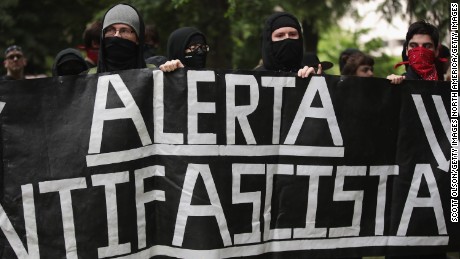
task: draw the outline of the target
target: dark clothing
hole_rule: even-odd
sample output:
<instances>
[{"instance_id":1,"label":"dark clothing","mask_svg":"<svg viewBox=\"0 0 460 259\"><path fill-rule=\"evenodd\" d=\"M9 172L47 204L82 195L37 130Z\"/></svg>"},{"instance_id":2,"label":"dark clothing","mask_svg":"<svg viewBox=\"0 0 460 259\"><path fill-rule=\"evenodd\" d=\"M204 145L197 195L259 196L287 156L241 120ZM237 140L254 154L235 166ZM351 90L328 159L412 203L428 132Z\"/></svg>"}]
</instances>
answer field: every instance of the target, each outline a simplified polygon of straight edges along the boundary
<instances>
[{"instance_id":1,"label":"dark clothing","mask_svg":"<svg viewBox=\"0 0 460 259\"><path fill-rule=\"evenodd\" d=\"M146 61L147 63L147 59L152 57L156 56L156 48L146 45L144 45L144 58Z\"/></svg>"},{"instance_id":2,"label":"dark clothing","mask_svg":"<svg viewBox=\"0 0 460 259\"><path fill-rule=\"evenodd\" d=\"M78 50L72 48L68 48L61 51L56 55L54 63L52 69L52 75L55 76L73 75L77 75L89 69L86 62L81 54Z\"/></svg>"},{"instance_id":3,"label":"dark clothing","mask_svg":"<svg viewBox=\"0 0 460 259\"><path fill-rule=\"evenodd\" d=\"M92 68L97 66L92 63L86 60L85 59L86 65L89 67L87 68Z\"/></svg>"},{"instance_id":4,"label":"dark clothing","mask_svg":"<svg viewBox=\"0 0 460 259\"><path fill-rule=\"evenodd\" d=\"M279 12L267 17L262 34L262 55L263 65L257 68L256 71L275 71L296 72L302 67L301 65L303 54L303 40L300 25L297 19L291 14L283 12ZM293 27L299 32L299 39L295 40L287 39L273 43L271 37L274 28L279 28L281 27ZM286 45L285 49L280 51L281 54L283 52L288 53L293 51L297 54L287 60L284 58L288 55L277 55L274 50L274 45L287 41L290 41L295 44ZM286 20L287 19L295 22L293 23L286 23L285 26L280 25L278 19ZM295 50L291 49L295 47Z\"/></svg>"},{"instance_id":5,"label":"dark clothing","mask_svg":"<svg viewBox=\"0 0 460 259\"><path fill-rule=\"evenodd\" d=\"M0 77L0 81L3 81L16 80L16 79L8 75L5 75Z\"/></svg>"},{"instance_id":6,"label":"dark clothing","mask_svg":"<svg viewBox=\"0 0 460 259\"><path fill-rule=\"evenodd\" d=\"M413 255L395 256L386 256L385 259L446 259L448 255L444 254L432 254L430 255Z\"/></svg>"},{"instance_id":7,"label":"dark clothing","mask_svg":"<svg viewBox=\"0 0 460 259\"><path fill-rule=\"evenodd\" d=\"M409 66L408 66L405 74L402 75L404 75L406 80L423 80L421 76L420 76Z\"/></svg>"},{"instance_id":8,"label":"dark clothing","mask_svg":"<svg viewBox=\"0 0 460 259\"><path fill-rule=\"evenodd\" d=\"M144 57L144 35L145 31L144 24L143 20L138 11L132 6L128 4L123 4L129 6L134 9L137 14L139 20L138 39L138 43L134 50L133 49L134 54L132 55L133 59L124 61L119 59L119 56L123 56L127 53L123 51L123 47L132 48L129 43L125 42L128 40L117 37L104 37L104 30L102 30L101 35L101 44L99 50L99 55L97 69L97 73L106 72L129 69L146 68L146 65ZM104 24L107 14L114 6L105 13L103 20ZM108 55L108 51L107 47L110 47L109 51L115 52L116 53ZM107 40L110 38L119 38L117 39L113 39ZM115 55L120 55L116 57Z\"/></svg>"},{"instance_id":9,"label":"dark clothing","mask_svg":"<svg viewBox=\"0 0 460 259\"><path fill-rule=\"evenodd\" d=\"M158 67L163 64L167 62L169 60L164 56L153 56L146 59L146 61L147 64L152 64Z\"/></svg>"},{"instance_id":10,"label":"dark clothing","mask_svg":"<svg viewBox=\"0 0 460 259\"><path fill-rule=\"evenodd\" d=\"M167 56L169 60L178 59L185 65L187 66L187 62L185 56L185 51L191 42L192 38L196 38L197 35L202 39L204 44L206 44L206 39L204 34L197 29L192 27L184 27L178 29L171 33L168 39L167 46Z\"/></svg>"}]
</instances>

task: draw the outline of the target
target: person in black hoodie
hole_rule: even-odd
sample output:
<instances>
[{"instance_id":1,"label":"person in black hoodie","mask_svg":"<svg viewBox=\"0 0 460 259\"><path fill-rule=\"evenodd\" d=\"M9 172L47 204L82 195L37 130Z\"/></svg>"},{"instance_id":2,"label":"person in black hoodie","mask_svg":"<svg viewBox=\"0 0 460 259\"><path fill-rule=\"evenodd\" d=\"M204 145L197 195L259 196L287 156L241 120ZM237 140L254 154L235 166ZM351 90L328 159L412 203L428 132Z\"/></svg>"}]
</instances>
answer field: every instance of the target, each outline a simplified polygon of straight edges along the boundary
<instances>
[{"instance_id":1,"label":"person in black hoodie","mask_svg":"<svg viewBox=\"0 0 460 259\"><path fill-rule=\"evenodd\" d=\"M172 60L177 59L181 61L185 66L194 69L201 69L205 68L207 55L209 51L209 47L207 44L205 35L197 29L193 27L184 27L178 29L171 33L168 39L167 46L167 52L168 58Z\"/></svg>"},{"instance_id":2,"label":"person in black hoodie","mask_svg":"<svg viewBox=\"0 0 460 259\"><path fill-rule=\"evenodd\" d=\"M76 49L68 48L61 51L56 55L54 63L52 69L52 75L54 76L77 75L85 71L89 68L85 60L80 52Z\"/></svg>"},{"instance_id":3,"label":"person in black hoodie","mask_svg":"<svg viewBox=\"0 0 460 259\"><path fill-rule=\"evenodd\" d=\"M300 25L296 17L291 14L284 12L278 12L273 14L266 19L264 28L262 34L262 56L263 64L255 69L257 71L272 71L295 72L300 77L307 77L312 74L321 74L322 69L320 64L317 71L312 67L302 66L303 48L303 39Z\"/></svg>"},{"instance_id":4,"label":"person in black hoodie","mask_svg":"<svg viewBox=\"0 0 460 259\"><path fill-rule=\"evenodd\" d=\"M135 8L128 4L117 4L109 9L105 14L103 20L103 24L101 36L101 43L99 51L98 66L89 70L89 74L94 73L109 72L121 70L147 68L144 58L144 36L145 32L143 19ZM172 71L183 66L177 59L166 63L159 67L164 72Z\"/></svg>"},{"instance_id":5,"label":"person in black hoodie","mask_svg":"<svg viewBox=\"0 0 460 259\"><path fill-rule=\"evenodd\" d=\"M438 47L439 39L439 31L435 26L425 21L419 21L410 25L406 36L406 40L403 47L405 49L405 53L403 53L403 60L406 56L408 59L395 65L396 68L401 65L406 65L406 73L403 75L398 75L392 74L386 77L388 78L392 84L400 84L404 79L417 80L433 80L435 81L442 80L436 69L436 62L446 62L446 59L438 57L439 51Z\"/></svg>"}]
</instances>

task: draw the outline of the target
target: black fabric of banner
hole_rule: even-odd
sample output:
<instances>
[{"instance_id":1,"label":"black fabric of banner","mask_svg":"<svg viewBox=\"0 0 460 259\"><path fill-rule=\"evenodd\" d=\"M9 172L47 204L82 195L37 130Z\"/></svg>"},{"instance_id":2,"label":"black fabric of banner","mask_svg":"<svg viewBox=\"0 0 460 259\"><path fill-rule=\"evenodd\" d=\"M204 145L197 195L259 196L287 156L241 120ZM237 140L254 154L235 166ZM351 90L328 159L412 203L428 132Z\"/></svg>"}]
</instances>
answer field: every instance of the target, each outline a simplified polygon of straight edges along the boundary
<instances>
[{"instance_id":1,"label":"black fabric of banner","mask_svg":"<svg viewBox=\"0 0 460 259\"><path fill-rule=\"evenodd\" d=\"M32 186L40 258L123 258L131 253L136 258L164 257L173 258L213 258L236 257L261 258L333 258L356 256L425 254L458 251L460 236L458 223L451 222L450 166L443 170L443 162L450 160L450 145L438 106L442 104L445 113L450 114L450 83L408 80L399 86L391 85L386 79L330 76L302 79L288 73L241 71L206 71L215 76L213 81L197 83L197 101L201 103L215 103L215 112L198 114L197 133L215 133L216 144L191 144L189 116L190 71L184 70L163 74L164 103L163 133L181 133L183 144L165 144L166 139L155 139L154 92L158 85L154 78L161 72L149 69L124 71L118 74L138 107L152 143L145 146L132 119L107 120L103 124L100 152L89 153L98 88L103 74L2 82L0 86L0 99L5 105L0 114L2 165L0 179L0 236L0 258L18 258L17 251L8 236L18 235L24 250L29 252L25 222L23 186ZM331 130L333 122L323 118L304 117L300 131L293 144L285 144L308 87L320 84L325 79L342 143ZM230 76L246 76L257 82L258 102L255 110L245 114L256 144L249 144L242 122L235 118L235 144L229 144L228 127L228 106L246 107L252 104L250 88L244 84L235 86L235 99L228 99ZM283 87L282 94L279 143L273 143L275 92L273 87L262 86L267 77L285 77L294 79L295 87ZM83 187L70 191L73 222L63 218L63 193L44 190L74 178ZM145 203L145 245L140 240L137 194L156 190L164 193L164 199ZM236 235L253 232L254 203L236 199L234 187L239 194L252 193L260 206L255 227L260 236L256 241L237 241ZM123 109L125 98L110 80L105 110ZM315 237L300 237L296 230L306 228L306 214L315 209L312 202L317 202L313 228L327 231ZM182 235L179 222L184 214L180 210L187 188L192 188L190 207L206 216L194 216L190 209ZM407 199L434 201L437 194L441 198L442 214L436 214L436 208L415 206L409 212ZM141 170L155 166L164 167L164 176L158 175L144 179L141 187L136 187L136 178ZM110 180L125 172L128 178L116 184L114 192L107 192L108 185L95 185L96 175ZM371 173L385 166L393 167L397 174L388 176L383 189L378 177ZM98 255L98 249L110 245L128 244L129 250L112 250L110 256ZM64 225L64 220L74 226L75 247L68 247ZM325 97L316 92L310 108L321 109L327 105ZM254 165L261 171L245 171L236 185L235 168L250 168ZM435 138L427 133L420 115L425 110ZM382 233L377 231L378 206L383 206ZM310 185L317 167L326 172L318 178L318 185ZM117 211L106 208L111 195L115 195ZM359 217L358 225L340 234L339 228L352 226L354 217ZM308 200L312 187L317 190L317 200ZM356 201L362 196L362 210L357 213ZM107 220L116 214L117 225L111 225ZM407 231L402 223L405 215L409 215ZM279 235L267 239L268 228ZM187 186L186 179L192 179L193 172L199 175ZM414 184L414 175L422 176L419 184ZM116 241L110 241L110 233L117 233ZM342 187L339 182L341 173L345 174ZM303 150L307 153L293 154L293 150ZM416 188L417 194L410 194L411 186ZM218 200L222 207L210 206ZM12 222L13 230L9 229L6 221ZM379 198L384 198L384 204L378 204ZM270 214L270 227L265 226ZM213 185L218 195L213 196ZM44 187L53 180L51 187Z\"/></svg>"}]
</instances>

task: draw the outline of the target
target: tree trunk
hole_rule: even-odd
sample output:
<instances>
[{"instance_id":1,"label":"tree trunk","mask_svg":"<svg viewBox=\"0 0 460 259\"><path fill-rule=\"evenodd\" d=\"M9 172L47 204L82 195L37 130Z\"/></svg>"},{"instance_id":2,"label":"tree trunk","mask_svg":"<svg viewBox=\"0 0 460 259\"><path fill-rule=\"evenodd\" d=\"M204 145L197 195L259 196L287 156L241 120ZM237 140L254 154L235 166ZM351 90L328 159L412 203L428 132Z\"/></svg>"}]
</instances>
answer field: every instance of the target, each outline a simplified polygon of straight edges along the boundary
<instances>
[{"instance_id":1,"label":"tree trunk","mask_svg":"<svg viewBox=\"0 0 460 259\"><path fill-rule=\"evenodd\" d=\"M228 0L208 0L209 2L207 5L212 12L208 13L208 19L204 21L202 28L204 30L209 43L211 43L210 47L210 51L207 57L207 67L228 69L232 68L232 62L233 46L232 39L230 34L231 30L229 20L224 18L225 14L228 9Z\"/></svg>"},{"instance_id":2,"label":"tree trunk","mask_svg":"<svg viewBox=\"0 0 460 259\"><path fill-rule=\"evenodd\" d=\"M305 52L312 52L317 53L317 49L319 38L319 34L317 30L315 28L315 22L316 21L312 20L303 19L302 22L303 34L304 48Z\"/></svg>"}]
</instances>

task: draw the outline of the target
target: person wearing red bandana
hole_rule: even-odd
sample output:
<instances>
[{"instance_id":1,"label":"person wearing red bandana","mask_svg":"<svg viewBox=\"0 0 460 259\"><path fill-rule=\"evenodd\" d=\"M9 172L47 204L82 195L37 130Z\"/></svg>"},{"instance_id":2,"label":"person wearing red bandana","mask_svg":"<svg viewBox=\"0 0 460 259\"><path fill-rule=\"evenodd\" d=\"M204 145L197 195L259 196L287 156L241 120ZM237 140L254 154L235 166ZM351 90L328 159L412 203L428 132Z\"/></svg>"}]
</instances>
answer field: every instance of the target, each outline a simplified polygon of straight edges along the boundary
<instances>
[{"instance_id":1,"label":"person wearing red bandana","mask_svg":"<svg viewBox=\"0 0 460 259\"><path fill-rule=\"evenodd\" d=\"M98 59L100 43L100 33L102 29L102 22L100 21L94 21L90 26L86 28L83 34L84 45L83 46L79 46L80 49L85 51L87 53L86 54L85 60L89 68L96 67L98 63Z\"/></svg>"},{"instance_id":2,"label":"person wearing red bandana","mask_svg":"<svg viewBox=\"0 0 460 259\"><path fill-rule=\"evenodd\" d=\"M404 75L397 75L393 74L386 77L394 84L400 84L404 79L415 80L441 80L437 73L436 66L436 60L443 62L448 61L444 59L438 59L438 54L439 32L437 28L431 24L425 21L419 21L410 25L410 26L406 35L405 47L406 51L405 53L408 59L407 61L400 62L394 66L396 68L401 65L407 65L406 72Z\"/></svg>"},{"instance_id":3,"label":"person wearing red bandana","mask_svg":"<svg viewBox=\"0 0 460 259\"><path fill-rule=\"evenodd\" d=\"M415 80L440 80L440 79L437 73L435 62L438 57L438 52L439 33L436 27L424 21L419 21L410 25L406 36L406 41L404 47L406 47L405 53L407 57L407 61L400 62L394 66L407 65L406 72L405 74L401 76L392 74L386 77L394 84L401 84L404 79ZM408 258L419 259L447 259L447 256L444 252L439 254L409 255L397 255L385 256L385 259L404 259Z\"/></svg>"}]
</instances>

